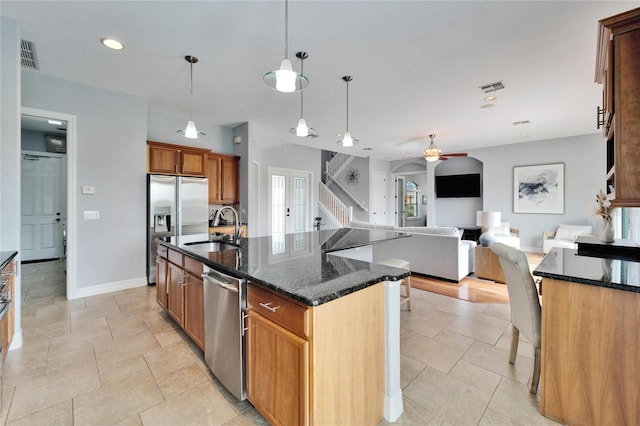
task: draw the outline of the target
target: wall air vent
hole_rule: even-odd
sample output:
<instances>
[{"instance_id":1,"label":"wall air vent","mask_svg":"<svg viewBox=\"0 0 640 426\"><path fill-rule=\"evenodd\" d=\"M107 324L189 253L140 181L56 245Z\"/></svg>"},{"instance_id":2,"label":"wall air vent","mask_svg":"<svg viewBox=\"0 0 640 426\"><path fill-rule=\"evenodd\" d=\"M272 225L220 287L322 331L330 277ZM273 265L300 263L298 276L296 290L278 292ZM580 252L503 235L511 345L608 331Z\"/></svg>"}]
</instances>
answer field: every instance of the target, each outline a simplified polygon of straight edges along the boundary
<instances>
[{"instance_id":1,"label":"wall air vent","mask_svg":"<svg viewBox=\"0 0 640 426\"><path fill-rule=\"evenodd\" d=\"M25 40L21 40L21 64L23 68L34 70L39 70L39 65L37 59L35 48L35 43Z\"/></svg>"},{"instance_id":2,"label":"wall air vent","mask_svg":"<svg viewBox=\"0 0 640 426\"><path fill-rule=\"evenodd\" d=\"M494 92L498 90L504 89L505 87L502 81L498 81L493 83L485 84L478 87L485 93L489 93Z\"/></svg>"}]
</instances>

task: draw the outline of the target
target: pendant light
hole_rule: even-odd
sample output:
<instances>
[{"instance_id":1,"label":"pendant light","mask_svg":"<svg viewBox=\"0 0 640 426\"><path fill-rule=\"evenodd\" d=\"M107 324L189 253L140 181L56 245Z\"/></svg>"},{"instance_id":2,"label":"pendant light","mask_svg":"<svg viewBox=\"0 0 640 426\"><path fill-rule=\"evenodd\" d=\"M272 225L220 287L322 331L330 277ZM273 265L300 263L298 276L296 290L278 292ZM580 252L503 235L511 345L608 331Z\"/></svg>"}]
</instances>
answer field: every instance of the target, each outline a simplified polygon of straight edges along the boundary
<instances>
[{"instance_id":1,"label":"pendant light","mask_svg":"<svg viewBox=\"0 0 640 426\"><path fill-rule=\"evenodd\" d=\"M285 0L285 47L284 58L282 61L279 69L267 72L263 77L263 79L268 86L274 88L279 91L288 93L302 90L308 85L309 81L302 73L298 73L293 70L291 62L288 58L288 0Z\"/></svg>"},{"instance_id":2,"label":"pendant light","mask_svg":"<svg viewBox=\"0 0 640 426\"><path fill-rule=\"evenodd\" d=\"M342 143L343 147L350 147L359 141L356 139L352 138L351 134L349 130L349 82L353 80L352 76L343 76L342 78L346 83L347 87L346 94L346 131L342 139L337 142Z\"/></svg>"},{"instance_id":3,"label":"pendant light","mask_svg":"<svg viewBox=\"0 0 640 426\"><path fill-rule=\"evenodd\" d=\"M431 140L431 142L428 148L424 150L424 157L426 161L433 162L439 160L441 155L441 149L436 146L434 142L435 134L432 134L428 135Z\"/></svg>"},{"instance_id":4,"label":"pendant light","mask_svg":"<svg viewBox=\"0 0 640 426\"><path fill-rule=\"evenodd\" d=\"M303 110L304 102L304 91L300 91L301 102L300 113L300 118L296 127L294 128L290 128L289 131L299 137L317 137L318 135L315 129L308 127L304 118ZM307 52L297 52L295 56L301 60L301 73L304 73L304 60L308 58Z\"/></svg>"},{"instance_id":5,"label":"pendant light","mask_svg":"<svg viewBox=\"0 0 640 426\"><path fill-rule=\"evenodd\" d=\"M205 136L205 134L201 132L198 132L194 122L192 119L193 88L193 64L198 63L198 58L194 56L189 55L185 56L185 60L190 63L190 87L189 110L189 119L186 126L184 130L178 130L178 133L184 133L185 138L193 139L197 139L199 135Z\"/></svg>"}]
</instances>

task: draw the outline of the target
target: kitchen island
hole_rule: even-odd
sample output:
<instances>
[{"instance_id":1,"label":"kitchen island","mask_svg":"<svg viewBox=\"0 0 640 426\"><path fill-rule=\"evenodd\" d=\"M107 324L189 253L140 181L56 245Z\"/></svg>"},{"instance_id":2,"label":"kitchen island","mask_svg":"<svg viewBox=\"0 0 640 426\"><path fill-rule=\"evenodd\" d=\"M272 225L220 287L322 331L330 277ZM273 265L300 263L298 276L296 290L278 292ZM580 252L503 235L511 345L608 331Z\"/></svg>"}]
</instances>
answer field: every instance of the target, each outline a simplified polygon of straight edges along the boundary
<instances>
[{"instance_id":1,"label":"kitchen island","mask_svg":"<svg viewBox=\"0 0 640 426\"><path fill-rule=\"evenodd\" d=\"M602 425L607 424L640 424L640 365L637 355L640 351L640 262L580 255L577 250L553 248L532 274L542 277L541 384L540 410L542 414L564 424Z\"/></svg>"},{"instance_id":2,"label":"kitchen island","mask_svg":"<svg viewBox=\"0 0 640 426\"><path fill-rule=\"evenodd\" d=\"M185 268L194 271L193 267L186 266L186 259L195 260L212 269L247 281L245 365L246 369L247 398L271 424L377 424L383 417L393 422L402 413L402 397L399 385L399 282L410 274L407 270L346 258L332 254L340 250L374 244L391 239L408 237L407 234L386 231L343 228L302 233L242 239L239 247L208 244L208 234L158 240L160 247L168 251L167 259L180 259L176 254L183 256ZM168 288L189 288L189 282L178 281L176 286L168 282ZM180 299L186 313L188 302L194 300L193 294ZM171 306L171 296L164 304ZM164 296L163 291L159 285L158 292Z\"/></svg>"}]
</instances>

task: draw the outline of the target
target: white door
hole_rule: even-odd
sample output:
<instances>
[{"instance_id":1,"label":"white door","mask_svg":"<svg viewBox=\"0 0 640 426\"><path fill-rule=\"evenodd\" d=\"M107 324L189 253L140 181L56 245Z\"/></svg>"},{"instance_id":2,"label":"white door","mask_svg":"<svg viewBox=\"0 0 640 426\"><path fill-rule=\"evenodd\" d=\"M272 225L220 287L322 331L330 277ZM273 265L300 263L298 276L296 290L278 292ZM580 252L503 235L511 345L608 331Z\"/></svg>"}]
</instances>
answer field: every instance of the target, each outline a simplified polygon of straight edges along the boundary
<instances>
[{"instance_id":1,"label":"white door","mask_svg":"<svg viewBox=\"0 0 640 426\"><path fill-rule=\"evenodd\" d=\"M62 188L63 176L63 170L62 163L65 157L55 156L48 156L44 153L32 154L24 153L22 157L21 172L21 254L22 260L32 260L58 258L63 257L63 227L66 219L64 195Z\"/></svg>"},{"instance_id":2,"label":"white door","mask_svg":"<svg viewBox=\"0 0 640 426\"><path fill-rule=\"evenodd\" d=\"M270 227L269 231L270 235L281 234L286 234L298 232L304 232L310 229L311 225L310 218L310 198L309 187L311 179L311 173L309 172L270 168L270 191L271 209Z\"/></svg>"},{"instance_id":3,"label":"white door","mask_svg":"<svg viewBox=\"0 0 640 426\"><path fill-rule=\"evenodd\" d=\"M371 188L372 210L370 219L373 224L386 224L387 198L386 173L379 171L373 171L372 174Z\"/></svg>"}]
</instances>

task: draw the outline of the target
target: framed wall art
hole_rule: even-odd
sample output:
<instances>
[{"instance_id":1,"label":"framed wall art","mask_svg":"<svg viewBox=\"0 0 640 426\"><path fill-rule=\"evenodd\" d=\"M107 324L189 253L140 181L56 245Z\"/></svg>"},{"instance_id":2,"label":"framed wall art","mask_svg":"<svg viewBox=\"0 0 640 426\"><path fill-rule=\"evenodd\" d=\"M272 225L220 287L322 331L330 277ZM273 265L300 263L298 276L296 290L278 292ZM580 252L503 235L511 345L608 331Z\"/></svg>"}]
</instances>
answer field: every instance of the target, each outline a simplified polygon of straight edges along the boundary
<instances>
[{"instance_id":1,"label":"framed wall art","mask_svg":"<svg viewBox=\"0 0 640 426\"><path fill-rule=\"evenodd\" d=\"M564 214L564 163L556 163L554 164L549 164L525 166L515 166L513 169L513 213Z\"/></svg>"}]
</instances>

